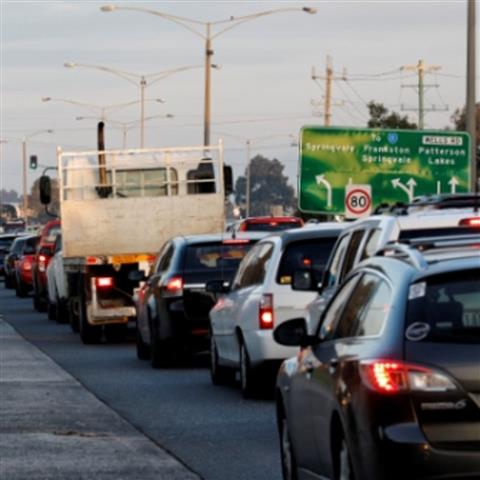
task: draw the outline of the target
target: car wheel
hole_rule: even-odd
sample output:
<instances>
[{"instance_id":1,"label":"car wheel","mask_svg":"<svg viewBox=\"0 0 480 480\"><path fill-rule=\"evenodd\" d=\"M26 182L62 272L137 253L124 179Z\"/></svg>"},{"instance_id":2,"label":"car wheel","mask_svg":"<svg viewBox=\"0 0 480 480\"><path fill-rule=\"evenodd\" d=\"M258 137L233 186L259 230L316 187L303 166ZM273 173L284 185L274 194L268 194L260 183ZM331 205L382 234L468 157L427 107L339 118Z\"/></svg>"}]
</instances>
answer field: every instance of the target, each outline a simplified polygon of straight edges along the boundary
<instances>
[{"instance_id":1,"label":"car wheel","mask_svg":"<svg viewBox=\"0 0 480 480\"><path fill-rule=\"evenodd\" d=\"M70 299L67 302L66 308L68 316L68 324L69 322L71 328L74 333L79 333L79 316L75 313L74 306L74 301Z\"/></svg>"},{"instance_id":2,"label":"car wheel","mask_svg":"<svg viewBox=\"0 0 480 480\"><path fill-rule=\"evenodd\" d=\"M9 289L13 289L14 287L14 285L12 279L9 275L6 275L5 278L5 288Z\"/></svg>"},{"instance_id":3,"label":"car wheel","mask_svg":"<svg viewBox=\"0 0 480 480\"><path fill-rule=\"evenodd\" d=\"M87 314L86 303L84 298L80 298L79 313L79 331L81 339L84 344L94 344L99 343L101 339L102 331L101 326L93 326L89 324L87 318Z\"/></svg>"},{"instance_id":4,"label":"car wheel","mask_svg":"<svg viewBox=\"0 0 480 480\"><path fill-rule=\"evenodd\" d=\"M150 356L151 364L153 368L159 368L168 366L173 363L173 350L171 342L172 341L160 339L154 321L150 319L150 330L151 340L150 351L151 355Z\"/></svg>"},{"instance_id":5,"label":"car wheel","mask_svg":"<svg viewBox=\"0 0 480 480\"><path fill-rule=\"evenodd\" d=\"M38 312L45 312L48 308L48 304L45 303L44 298L43 300L34 288L33 299L33 303L34 309Z\"/></svg>"},{"instance_id":6,"label":"car wheel","mask_svg":"<svg viewBox=\"0 0 480 480\"><path fill-rule=\"evenodd\" d=\"M136 348L137 358L141 360L147 360L150 358L151 354L150 348L143 340L141 336L141 334L138 327L138 321L137 319L136 334Z\"/></svg>"},{"instance_id":7,"label":"car wheel","mask_svg":"<svg viewBox=\"0 0 480 480\"><path fill-rule=\"evenodd\" d=\"M355 480L355 477L352 465L350 452L348 446L342 431L341 434L336 443L335 466L335 480Z\"/></svg>"},{"instance_id":8,"label":"car wheel","mask_svg":"<svg viewBox=\"0 0 480 480\"><path fill-rule=\"evenodd\" d=\"M258 386L257 375L255 371L252 367L250 363L250 359L245 345L243 340L240 345L240 384L242 395L246 398L254 398L258 393Z\"/></svg>"},{"instance_id":9,"label":"car wheel","mask_svg":"<svg viewBox=\"0 0 480 480\"><path fill-rule=\"evenodd\" d=\"M49 320L56 320L57 318L57 306L54 304L50 302L50 300L49 299L47 306L47 315Z\"/></svg>"},{"instance_id":10,"label":"car wheel","mask_svg":"<svg viewBox=\"0 0 480 480\"><path fill-rule=\"evenodd\" d=\"M66 303L65 301L58 298L58 295L57 298L57 306L56 319L58 323L63 324L68 323L68 315Z\"/></svg>"},{"instance_id":11,"label":"car wheel","mask_svg":"<svg viewBox=\"0 0 480 480\"><path fill-rule=\"evenodd\" d=\"M20 279L16 282L16 296L20 298L24 298L27 297L28 293L28 289L27 288Z\"/></svg>"},{"instance_id":12,"label":"car wheel","mask_svg":"<svg viewBox=\"0 0 480 480\"><path fill-rule=\"evenodd\" d=\"M287 419L283 416L279 418L280 434L280 439L281 459L283 479L286 480L298 480L297 467L296 460L292 449L291 440Z\"/></svg>"},{"instance_id":13,"label":"car wheel","mask_svg":"<svg viewBox=\"0 0 480 480\"><path fill-rule=\"evenodd\" d=\"M218 356L218 352L213 334L212 332L210 339L210 372L211 380L214 385L222 385L229 382L233 380L235 373L233 369L219 365Z\"/></svg>"}]
</instances>

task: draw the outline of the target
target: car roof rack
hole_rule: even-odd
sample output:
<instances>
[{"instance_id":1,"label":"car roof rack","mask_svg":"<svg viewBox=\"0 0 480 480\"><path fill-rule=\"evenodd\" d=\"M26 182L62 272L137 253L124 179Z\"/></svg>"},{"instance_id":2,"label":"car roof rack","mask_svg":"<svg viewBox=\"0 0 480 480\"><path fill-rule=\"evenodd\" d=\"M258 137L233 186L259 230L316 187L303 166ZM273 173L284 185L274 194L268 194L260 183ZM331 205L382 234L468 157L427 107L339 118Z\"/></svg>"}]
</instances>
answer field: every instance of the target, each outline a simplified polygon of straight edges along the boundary
<instances>
[{"instance_id":1,"label":"car roof rack","mask_svg":"<svg viewBox=\"0 0 480 480\"><path fill-rule=\"evenodd\" d=\"M476 234L464 235L448 236L426 237L402 240L397 242L388 244L375 253L379 256L392 256L396 254L402 259L406 259L415 267L422 270L428 268L428 263L423 255L427 250L480 246L480 235Z\"/></svg>"}]
</instances>

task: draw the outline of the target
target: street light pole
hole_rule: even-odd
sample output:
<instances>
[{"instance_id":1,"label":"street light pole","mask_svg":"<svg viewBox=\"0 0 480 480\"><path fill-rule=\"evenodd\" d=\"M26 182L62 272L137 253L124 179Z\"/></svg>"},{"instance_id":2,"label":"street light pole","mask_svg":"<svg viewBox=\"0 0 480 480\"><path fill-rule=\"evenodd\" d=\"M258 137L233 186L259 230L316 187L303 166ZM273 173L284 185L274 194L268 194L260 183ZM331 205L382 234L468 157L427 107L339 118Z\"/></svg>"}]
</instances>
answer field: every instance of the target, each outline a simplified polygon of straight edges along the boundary
<instances>
[{"instance_id":1,"label":"street light pole","mask_svg":"<svg viewBox=\"0 0 480 480\"><path fill-rule=\"evenodd\" d=\"M466 126L471 138L471 192L477 192L479 187L478 182L477 146L476 137L476 113L477 109L476 102L475 86L476 80L475 27L475 0L468 0L467 23L467 79L466 112Z\"/></svg>"},{"instance_id":2,"label":"street light pole","mask_svg":"<svg viewBox=\"0 0 480 480\"><path fill-rule=\"evenodd\" d=\"M232 16L228 19L211 22L206 22L176 15L169 14L159 11L137 7L123 7L115 5L105 5L99 8L103 12L111 12L119 10L132 11L138 11L157 16L177 24L190 31L201 38L205 41L205 88L204 111L204 146L210 145L211 98L211 85L210 68L212 67L211 60L213 53L212 44L212 40L235 27L248 21L258 18L278 13L293 12L293 11L302 12L310 14L316 14L316 9L311 7L289 7L274 9L253 14L237 17ZM211 27L219 25L228 25L212 34ZM198 29L198 26L204 26L206 30L204 34Z\"/></svg>"},{"instance_id":3,"label":"street light pole","mask_svg":"<svg viewBox=\"0 0 480 480\"><path fill-rule=\"evenodd\" d=\"M245 194L246 202L246 217L248 218L250 215L250 201L251 195L250 197L251 185L251 162L250 157L251 153L250 149L251 141L247 139L246 144L246 196Z\"/></svg>"}]
</instances>

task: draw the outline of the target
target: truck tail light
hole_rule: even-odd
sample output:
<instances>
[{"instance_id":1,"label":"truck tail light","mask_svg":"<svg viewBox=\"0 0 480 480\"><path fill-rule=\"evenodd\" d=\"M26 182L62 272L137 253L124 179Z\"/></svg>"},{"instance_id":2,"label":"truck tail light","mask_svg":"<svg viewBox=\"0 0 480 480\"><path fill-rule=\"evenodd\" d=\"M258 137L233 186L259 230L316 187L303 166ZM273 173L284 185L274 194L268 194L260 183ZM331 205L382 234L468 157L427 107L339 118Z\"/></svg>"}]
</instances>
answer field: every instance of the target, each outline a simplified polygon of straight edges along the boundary
<instances>
[{"instance_id":1,"label":"truck tail light","mask_svg":"<svg viewBox=\"0 0 480 480\"><path fill-rule=\"evenodd\" d=\"M451 390L457 390L457 387L449 377L441 372L421 366L405 363L400 361L382 360L372 360L360 363L361 374L363 381L368 387L377 392L383 394L393 394L410 391L433 392L443 392Z\"/></svg>"},{"instance_id":2,"label":"truck tail light","mask_svg":"<svg viewBox=\"0 0 480 480\"><path fill-rule=\"evenodd\" d=\"M171 278L164 284L164 288L169 294L174 295L182 295L183 291L183 281L182 277L178 276L176 276Z\"/></svg>"},{"instance_id":3,"label":"truck tail light","mask_svg":"<svg viewBox=\"0 0 480 480\"><path fill-rule=\"evenodd\" d=\"M459 226L470 227L479 227L480 229L480 217L473 217L471 218L467 218L460 220L459 225Z\"/></svg>"},{"instance_id":4,"label":"truck tail light","mask_svg":"<svg viewBox=\"0 0 480 480\"><path fill-rule=\"evenodd\" d=\"M259 325L260 329L273 329L274 325L274 319L273 298L273 294L263 294L260 301L259 310Z\"/></svg>"},{"instance_id":5,"label":"truck tail light","mask_svg":"<svg viewBox=\"0 0 480 480\"><path fill-rule=\"evenodd\" d=\"M104 290L112 288L114 284L113 277L97 277L96 280L96 285L98 289L104 289Z\"/></svg>"},{"instance_id":6,"label":"truck tail light","mask_svg":"<svg viewBox=\"0 0 480 480\"><path fill-rule=\"evenodd\" d=\"M46 270L47 257L44 255L39 255L38 260L38 268L40 272L45 272Z\"/></svg>"}]
</instances>

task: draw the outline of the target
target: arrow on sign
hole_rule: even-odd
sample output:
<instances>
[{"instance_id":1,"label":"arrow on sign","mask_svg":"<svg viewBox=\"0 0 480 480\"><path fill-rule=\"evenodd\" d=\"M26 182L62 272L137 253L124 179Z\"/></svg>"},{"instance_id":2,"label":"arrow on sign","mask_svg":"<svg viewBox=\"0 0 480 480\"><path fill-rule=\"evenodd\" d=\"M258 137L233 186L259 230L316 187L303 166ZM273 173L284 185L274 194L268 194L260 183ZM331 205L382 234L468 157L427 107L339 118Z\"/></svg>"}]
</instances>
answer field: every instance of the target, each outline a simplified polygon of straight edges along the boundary
<instances>
[{"instance_id":1,"label":"arrow on sign","mask_svg":"<svg viewBox=\"0 0 480 480\"><path fill-rule=\"evenodd\" d=\"M410 203L413 199L414 195L414 188L417 184L415 180L411 177L406 183L406 185L402 184L399 178L396 178L391 181L393 187L402 189L402 190L408 195Z\"/></svg>"},{"instance_id":2,"label":"arrow on sign","mask_svg":"<svg viewBox=\"0 0 480 480\"><path fill-rule=\"evenodd\" d=\"M324 177L324 175L318 175L315 178L318 186L319 185L324 185L327 191L327 207L332 207L332 190L331 185Z\"/></svg>"},{"instance_id":3,"label":"arrow on sign","mask_svg":"<svg viewBox=\"0 0 480 480\"><path fill-rule=\"evenodd\" d=\"M459 182L457 178L456 177L452 177L448 183L451 187L451 193L454 194L456 193L456 186L459 185Z\"/></svg>"}]
</instances>

